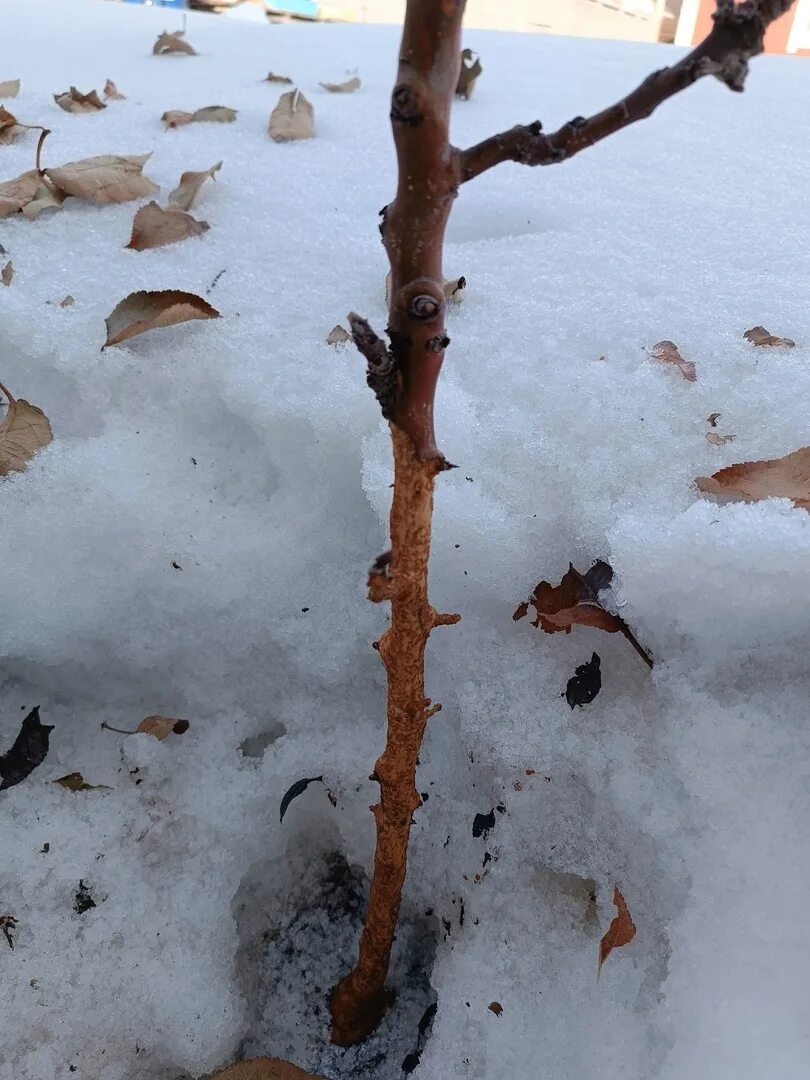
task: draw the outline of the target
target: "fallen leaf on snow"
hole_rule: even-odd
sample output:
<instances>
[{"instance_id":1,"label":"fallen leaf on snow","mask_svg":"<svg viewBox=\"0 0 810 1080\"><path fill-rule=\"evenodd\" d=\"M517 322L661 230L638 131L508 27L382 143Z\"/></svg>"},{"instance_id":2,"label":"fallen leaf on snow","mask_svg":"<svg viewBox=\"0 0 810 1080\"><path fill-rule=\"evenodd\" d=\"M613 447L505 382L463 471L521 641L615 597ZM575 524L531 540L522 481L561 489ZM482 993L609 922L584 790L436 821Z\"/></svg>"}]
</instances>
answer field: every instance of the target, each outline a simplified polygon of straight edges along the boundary
<instances>
[{"instance_id":1,"label":"fallen leaf on snow","mask_svg":"<svg viewBox=\"0 0 810 1080\"><path fill-rule=\"evenodd\" d=\"M192 113L179 110L170 110L162 115L161 120L170 128L174 128L195 122L212 122L229 123L235 121L237 117L236 110L224 106L216 105L201 108Z\"/></svg>"},{"instance_id":2,"label":"fallen leaf on snow","mask_svg":"<svg viewBox=\"0 0 810 1080\"><path fill-rule=\"evenodd\" d=\"M529 600L519 605L512 616L515 622L526 616L530 605L535 608L536 618L532 625L542 629L547 633L565 632L570 633L573 625L582 625L597 628L612 633L621 632L651 669L654 661L636 639L626 622L619 616L609 612L599 602L598 593L610 585L613 575L612 569L606 562L598 560L584 576L571 565L557 587L544 580L536 586Z\"/></svg>"},{"instance_id":3,"label":"fallen leaf on snow","mask_svg":"<svg viewBox=\"0 0 810 1080\"><path fill-rule=\"evenodd\" d=\"M0 144L8 145L14 141L22 134L25 129L25 125L20 125L14 115L0 105Z\"/></svg>"},{"instance_id":4,"label":"fallen leaf on snow","mask_svg":"<svg viewBox=\"0 0 810 1080\"><path fill-rule=\"evenodd\" d=\"M281 801L280 808L280 822L282 822L285 814L290 804L293 800L304 792L312 782L323 782L323 775L315 777L302 779L293 783L285 793Z\"/></svg>"},{"instance_id":5,"label":"fallen leaf on snow","mask_svg":"<svg viewBox=\"0 0 810 1080\"><path fill-rule=\"evenodd\" d=\"M181 30L173 32L162 32L158 37L153 47L153 55L159 55L177 54L194 55L198 55L191 44L184 39L184 31Z\"/></svg>"},{"instance_id":6,"label":"fallen leaf on snow","mask_svg":"<svg viewBox=\"0 0 810 1080\"><path fill-rule=\"evenodd\" d=\"M668 340L661 340L650 351L651 358L656 362L673 364L679 369L684 379L691 382L696 382L696 371L694 363L683 358L675 344Z\"/></svg>"},{"instance_id":7,"label":"fallen leaf on snow","mask_svg":"<svg viewBox=\"0 0 810 1080\"><path fill-rule=\"evenodd\" d=\"M736 435L732 434L720 435L713 431L706 433L705 437L708 442L713 445L723 445L735 439Z\"/></svg>"},{"instance_id":8,"label":"fallen leaf on snow","mask_svg":"<svg viewBox=\"0 0 810 1080\"><path fill-rule=\"evenodd\" d=\"M20 731L10 750L0 757L0 790L14 786L26 779L44 760L49 750L49 736L54 726L42 724L39 717L39 707L34 707L23 720Z\"/></svg>"},{"instance_id":9,"label":"fallen leaf on snow","mask_svg":"<svg viewBox=\"0 0 810 1080\"><path fill-rule=\"evenodd\" d=\"M293 80L285 76L271 72L270 71L264 81L271 83L277 84L292 85Z\"/></svg>"},{"instance_id":10,"label":"fallen leaf on snow","mask_svg":"<svg viewBox=\"0 0 810 1080\"><path fill-rule=\"evenodd\" d=\"M127 95L120 93L116 85L109 77L106 81L103 91L105 99L114 100L125 100Z\"/></svg>"},{"instance_id":11,"label":"fallen leaf on snow","mask_svg":"<svg viewBox=\"0 0 810 1080\"><path fill-rule=\"evenodd\" d=\"M167 128L176 128L183 125L190 124L193 120L193 114L186 111L178 110L170 110L163 113L160 120L166 124Z\"/></svg>"},{"instance_id":12,"label":"fallen leaf on snow","mask_svg":"<svg viewBox=\"0 0 810 1080\"><path fill-rule=\"evenodd\" d=\"M283 94L271 115L269 123L269 135L274 141L282 142L308 139L314 137L314 110L312 105L298 89Z\"/></svg>"},{"instance_id":13,"label":"fallen leaf on snow","mask_svg":"<svg viewBox=\"0 0 810 1080\"><path fill-rule=\"evenodd\" d=\"M81 93L72 85L68 91L53 95L56 104L66 112L77 114L97 112L107 107L99 97L97 91L93 90L86 94Z\"/></svg>"},{"instance_id":14,"label":"fallen leaf on snow","mask_svg":"<svg viewBox=\"0 0 810 1080\"><path fill-rule=\"evenodd\" d=\"M74 297L68 294L60 301L47 300L46 303L53 306L57 306L62 309L70 307L74 305L75 301Z\"/></svg>"},{"instance_id":15,"label":"fallen leaf on snow","mask_svg":"<svg viewBox=\"0 0 810 1080\"><path fill-rule=\"evenodd\" d=\"M352 93L361 87L361 81L358 77L354 77L342 83L331 83L321 82L319 85L329 92L336 93Z\"/></svg>"},{"instance_id":16,"label":"fallen leaf on snow","mask_svg":"<svg viewBox=\"0 0 810 1080\"><path fill-rule=\"evenodd\" d=\"M614 887L614 895L613 899L618 913L613 919L607 931L600 942L598 972L607 958L614 949L628 944L634 937L636 933L636 927L631 917L625 900L618 888Z\"/></svg>"},{"instance_id":17,"label":"fallen leaf on snow","mask_svg":"<svg viewBox=\"0 0 810 1080\"><path fill-rule=\"evenodd\" d=\"M351 335L338 323L330 332L325 340L327 344L336 346L344 344L351 340Z\"/></svg>"},{"instance_id":18,"label":"fallen leaf on snow","mask_svg":"<svg viewBox=\"0 0 810 1080\"><path fill-rule=\"evenodd\" d=\"M219 318L219 312L196 294L177 290L136 291L120 302L106 319L107 335L103 348L114 345L151 329L167 327L192 320Z\"/></svg>"},{"instance_id":19,"label":"fallen leaf on snow","mask_svg":"<svg viewBox=\"0 0 810 1080\"><path fill-rule=\"evenodd\" d=\"M80 772L73 772L51 782L57 784L71 791L77 792L91 790L111 790L108 785L93 785L86 782Z\"/></svg>"},{"instance_id":20,"label":"fallen leaf on snow","mask_svg":"<svg viewBox=\"0 0 810 1080\"><path fill-rule=\"evenodd\" d=\"M141 155L105 155L83 159L55 168L47 168L44 173L61 193L93 201L99 205L119 203L148 196L158 191L159 187L143 174L143 168L152 153Z\"/></svg>"},{"instance_id":21,"label":"fallen leaf on snow","mask_svg":"<svg viewBox=\"0 0 810 1080\"><path fill-rule=\"evenodd\" d=\"M13 98L18 95L20 87L20 79L1 81L0 84L0 98Z\"/></svg>"},{"instance_id":22,"label":"fallen leaf on snow","mask_svg":"<svg viewBox=\"0 0 810 1080\"><path fill-rule=\"evenodd\" d=\"M565 695L567 701L572 710L577 706L581 707L592 702L601 690L601 683L600 656L594 652L590 661L575 668L575 675L568 680Z\"/></svg>"},{"instance_id":23,"label":"fallen leaf on snow","mask_svg":"<svg viewBox=\"0 0 810 1080\"><path fill-rule=\"evenodd\" d=\"M462 292L466 287L466 279L463 275L457 279L444 281L444 293L445 299L456 303L460 303L462 298Z\"/></svg>"},{"instance_id":24,"label":"fallen leaf on snow","mask_svg":"<svg viewBox=\"0 0 810 1080\"><path fill-rule=\"evenodd\" d=\"M12 262L8 261L0 272L0 281L5 286L10 286L14 275L14 270Z\"/></svg>"},{"instance_id":25,"label":"fallen leaf on snow","mask_svg":"<svg viewBox=\"0 0 810 1080\"><path fill-rule=\"evenodd\" d=\"M744 338L748 340L756 346L784 347L791 348L795 347L796 343L792 339L779 337L772 335L763 326L755 326L744 333Z\"/></svg>"},{"instance_id":26,"label":"fallen leaf on snow","mask_svg":"<svg viewBox=\"0 0 810 1080\"><path fill-rule=\"evenodd\" d=\"M501 1004L496 1001L492 1001L488 1007L488 1011L492 1012L496 1017L500 1017L503 1012L503 1008Z\"/></svg>"},{"instance_id":27,"label":"fallen leaf on snow","mask_svg":"<svg viewBox=\"0 0 810 1080\"><path fill-rule=\"evenodd\" d=\"M89 910L96 907L97 904L90 887L81 879L76 893L74 897L74 909L77 914L83 914Z\"/></svg>"},{"instance_id":28,"label":"fallen leaf on snow","mask_svg":"<svg viewBox=\"0 0 810 1080\"><path fill-rule=\"evenodd\" d=\"M183 734L188 730L190 725L188 720L157 715L153 715L145 718L138 726L137 733L145 733L153 736L160 741L164 740L171 734Z\"/></svg>"},{"instance_id":29,"label":"fallen leaf on snow","mask_svg":"<svg viewBox=\"0 0 810 1080\"><path fill-rule=\"evenodd\" d=\"M9 914L0 915L0 929L5 937L10 948L14 951L14 942L11 934L16 930L18 923L17 919Z\"/></svg>"},{"instance_id":30,"label":"fallen leaf on snow","mask_svg":"<svg viewBox=\"0 0 810 1080\"><path fill-rule=\"evenodd\" d=\"M471 49L465 48L461 55L461 66L455 94L465 100L469 100L472 95L476 81L483 71L480 59Z\"/></svg>"},{"instance_id":31,"label":"fallen leaf on snow","mask_svg":"<svg viewBox=\"0 0 810 1080\"><path fill-rule=\"evenodd\" d=\"M810 510L810 447L805 447L780 458L734 464L718 471L708 477L699 477L696 482L698 489L705 494L730 496L738 500L757 501L768 498L782 497L791 499L796 507Z\"/></svg>"},{"instance_id":32,"label":"fallen leaf on snow","mask_svg":"<svg viewBox=\"0 0 810 1080\"><path fill-rule=\"evenodd\" d=\"M280 1059L260 1058L237 1063L217 1072L212 1075L211 1080L326 1080L322 1076L308 1073L294 1065Z\"/></svg>"},{"instance_id":33,"label":"fallen leaf on snow","mask_svg":"<svg viewBox=\"0 0 810 1080\"><path fill-rule=\"evenodd\" d=\"M24 471L28 463L37 451L53 442L53 434L47 417L42 410L23 399L16 400L1 383L0 390L8 399L6 416L0 425L0 476L5 477L12 471Z\"/></svg>"},{"instance_id":34,"label":"fallen leaf on snow","mask_svg":"<svg viewBox=\"0 0 810 1080\"><path fill-rule=\"evenodd\" d=\"M44 209L60 209L64 198L61 192L54 189L38 171L31 170L10 181L0 183L0 219L20 212L30 220L35 220Z\"/></svg>"},{"instance_id":35,"label":"fallen leaf on snow","mask_svg":"<svg viewBox=\"0 0 810 1080\"><path fill-rule=\"evenodd\" d=\"M706 422L710 424L713 428L717 426L717 420L723 415L718 412L713 412L706 418Z\"/></svg>"},{"instance_id":36,"label":"fallen leaf on snow","mask_svg":"<svg viewBox=\"0 0 810 1080\"><path fill-rule=\"evenodd\" d=\"M138 210L134 217L131 237L127 247L137 251L155 248L204 234L210 228L207 222L199 221L181 209L174 207L163 209L156 202L152 201Z\"/></svg>"},{"instance_id":37,"label":"fallen leaf on snow","mask_svg":"<svg viewBox=\"0 0 810 1080\"><path fill-rule=\"evenodd\" d=\"M204 182L209 178L215 180L215 173L221 169L223 163L220 161L206 171L188 171L181 174L178 187L171 192L168 198L168 203L181 209L188 211L191 207Z\"/></svg>"},{"instance_id":38,"label":"fallen leaf on snow","mask_svg":"<svg viewBox=\"0 0 810 1080\"><path fill-rule=\"evenodd\" d=\"M488 813L476 813L473 820L472 829L472 834L474 838L479 838L483 836L485 840L490 831L495 828L496 821L494 806Z\"/></svg>"}]
</instances>

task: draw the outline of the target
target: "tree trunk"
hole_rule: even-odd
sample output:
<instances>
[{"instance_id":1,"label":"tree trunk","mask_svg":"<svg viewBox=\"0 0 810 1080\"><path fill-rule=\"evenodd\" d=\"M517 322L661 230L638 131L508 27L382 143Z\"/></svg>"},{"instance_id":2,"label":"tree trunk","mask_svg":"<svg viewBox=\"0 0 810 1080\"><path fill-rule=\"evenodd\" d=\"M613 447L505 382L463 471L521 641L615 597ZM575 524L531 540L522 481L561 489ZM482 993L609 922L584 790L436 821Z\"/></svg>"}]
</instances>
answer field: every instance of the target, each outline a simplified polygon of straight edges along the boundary
<instances>
[{"instance_id":1,"label":"tree trunk","mask_svg":"<svg viewBox=\"0 0 810 1080\"><path fill-rule=\"evenodd\" d=\"M383 213L383 238L391 267L389 323L390 355L363 320L351 320L356 342L369 360L370 380L390 421L394 460L394 493L390 519L391 553L373 568L369 583L370 599L391 602L391 624L377 646L387 672L387 742L372 776L380 783L380 803L373 807L378 838L368 908L356 968L332 991L332 1040L349 1046L367 1037L376 1027L387 1002L385 985L406 872L407 847L413 812L422 804L415 786L416 765L427 719L435 713L424 691L424 651L432 627L457 622L460 616L438 614L428 602L427 579L435 475L449 467L436 445L433 421L433 397L448 338L443 330L445 305L442 254L445 225L458 187L458 168L449 147L449 120L459 69L463 0L409 0L405 22L398 77L392 96L391 116L399 168L396 199Z\"/></svg>"}]
</instances>

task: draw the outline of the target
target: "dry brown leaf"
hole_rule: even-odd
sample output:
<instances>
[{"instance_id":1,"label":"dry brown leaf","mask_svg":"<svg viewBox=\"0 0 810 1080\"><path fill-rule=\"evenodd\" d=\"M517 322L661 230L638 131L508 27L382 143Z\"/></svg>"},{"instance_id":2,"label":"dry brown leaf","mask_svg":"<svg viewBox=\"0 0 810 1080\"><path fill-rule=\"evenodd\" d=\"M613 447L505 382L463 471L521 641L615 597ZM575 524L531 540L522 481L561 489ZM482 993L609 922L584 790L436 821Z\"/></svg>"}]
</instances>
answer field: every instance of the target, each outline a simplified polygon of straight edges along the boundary
<instances>
[{"instance_id":1,"label":"dry brown leaf","mask_svg":"<svg viewBox=\"0 0 810 1080\"><path fill-rule=\"evenodd\" d=\"M106 81L103 91L105 99L114 100L125 100L126 96L119 91L116 85L109 77Z\"/></svg>"},{"instance_id":2,"label":"dry brown leaf","mask_svg":"<svg viewBox=\"0 0 810 1080\"><path fill-rule=\"evenodd\" d=\"M189 112L181 110L170 110L163 113L160 120L168 127L172 129L189 124L193 121L193 114Z\"/></svg>"},{"instance_id":3,"label":"dry brown leaf","mask_svg":"<svg viewBox=\"0 0 810 1080\"><path fill-rule=\"evenodd\" d=\"M9 260L0 272L0 281L5 286L10 286L14 275L14 270L12 262Z\"/></svg>"},{"instance_id":4,"label":"dry brown leaf","mask_svg":"<svg viewBox=\"0 0 810 1080\"><path fill-rule=\"evenodd\" d=\"M729 496L737 500L752 501L780 497L791 499L796 507L810 510L810 447L805 447L780 458L734 464L718 471L708 477L699 477L696 482L698 489L705 494Z\"/></svg>"},{"instance_id":5,"label":"dry brown leaf","mask_svg":"<svg viewBox=\"0 0 810 1080\"><path fill-rule=\"evenodd\" d=\"M269 72L265 80L262 80L274 84L292 85L293 80L285 76L271 72Z\"/></svg>"},{"instance_id":6,"label":"dry brown leaf","mask_svg":"<svg viewBox=\"0 0 810 1080\"><path fill-rule=\"evenodd\" d=\"M151 153L143 155L104 155L72 162L61 167L45 169L45 174L63 194L91 200L100 205L125 202L151 195L159 190L158 186L142 173L143 167L150 157Z\"/></svg>"},{"instance_id":7,"label":"dry brown leaf","mask_svg":"<svg viewBox=\"0 0 810 1080\"><path fill-rule=\"evenodd\" d=\"M184 30L172 32L162 32L158 37L153 47L153 55L159 55L179 54L192 55L197 55L196 51L184 38Z\"/></svg>"},{"instance_id":8,"label":"dry brown leaf","mask_svg":"<svg viewBox=\"0 0 810 1080\"><path fill-rule=\"evenodd\" d=\"M636 929L624 898L618 888L614 887L614 895L613 899L618 913L613 919L607 931L600 942L599 952L598 973L607 958L614 949L628 944L635 937Z\"/></svg>"},{"instance_id":9,"label":"dry brown leaf","mask_svg":"<svg viewBox=\"0 0 810 1080\"><path fill-rule=\"evenodd\" d=\"M455 94L465 100L469 100L472 95L476 81L483 71L480 59L471 49L465 48L461 55L461 65Z\"/></svg>"},{"instance_id":10,"label":"dry brown leaf","mask_svg":"<svg viewBox=\"0 0 810 1080\"><path fill-rule=\"evenodd\" d=\"M756 346L784 347L791 348L795 347L796 343L792 339L779 337L772 335L763 326L755 326L744 333L744 338L748 340Z\"/></svg>"},{"instance_id":11,"label":"dry brown leaf","mask_svg":"<svg viewBox=\"0 0 810 1080\"><path fill-rule=\"evenodd\" d=\"M0 184L0 218L21 212L30 220L35 220L42 210L50 208L60 208L64 197L61 192L57 191L35 170L31 170L14 179Z\"/></svg>"},{"instance_id":12,"label":"dry brown leaf","mask_svg":"<svg viewBox=\"0 0 810 1080\"><path fill-rule=\"evenodd\" d=\"M156 715L152 715L144 719L137 727L136 733L147 733L161 741L165 740L170 734L182 734L186 732L190 725L187 720Z\"/></svg>"},{"instance_id":13,"label":"dry brown leaf","mask_svg":"<svg viewBox=\"0 0 810 1080\"><path fill-rule=\"evenodd\" d=\"M298 89L283 94L271 115L269 123L269 135L274 141L282 142L308 139L314 137L314 110L312 105Z\"/></svg>"},{"instance_id":14,"label":"dry brown leaf","mask_svg":"<svg viewBox=\"0 0 810 1080\"><path fill-rule=\"evenodd\" d=\"M288 1062L278 1059L261 1058L237 1063L217 1072L212 1076L210 1080L327 1080L319 1075L311 1074Z\"/></svg>"},{"instance_id":15,"label":"dry brown leaf","mask_svg":"<svg viewBox=\"0 0 810 1080\"><path fill-rule=\"evenodd\" d=\"M16 140L25 130L26 125L20 125L14 115L0 105L0 144L9 144Z\"/></svg>"},{"instance_id":16,"label":"dry brown leaf","mask_svg":"<svg viewBox=\"0 0 810 1080\"><path fill-rule=\"evenodd\" d=\"M20 79L1 81L0 84L0 99L13 98L18 95L20 87Z\"/></svg>"},{"instance_id":17,"label":"dry brown leaf","mask_svg":"<svg viewBox=\"0 0 810 1080\"><path fill-rule=\"evenodd\" d=\"M563 632L570 633L573 624L591 626L614 633L623 629L620 618L604 609L598 599L598 593L609 585L613 576L612 568L605 562L599 560L583 576L571 565L558 586L552 586L548 581L542 581L536 586L530 600L519 606L513 616L514 621L526 616L529 605L535 607L536 615L533 625L549 633Z\"/></svg>"},{"instance_id":18,"label":"dry brown leaf","mask_svg":"<svg viewBox=\"0 0 810 1080\"><path fill-rule=\"evenodd\" d=\"M66 112L77 114L94 113L106 108L105 104L99 97L97 91L93 90L86 94L81 93L72 85L68 91L53 95L56 104Z\"/></svg>"},{"instance_id":19,"label":"dry brown leaf","mask_svg":"<svg viewBox=\"0 0 810 1080\"><path fill-rule=\"evenodd\" d=\"M200 108L192 114L192 122L210 122L229 123L235 121L237 117L237 111L231 108L219 105Z\"/></svg>"},{"instance_id":20,"label":"dry brown leaf","mask_svg":"<svg viewBox=\"0 0 810 1080\"><path fill-rule=\"evenodd\" d=\"M337 346L343 345L351 340L351 336L340 324L336 324L326 338L326 343L330 345Z\"/></svg>"},{"instance_id":21,"label":"dry brown leaf","mask_svg":"<svg viewBox=\"0 0 810 1080\"><path fill-rule=\"evenodd\" d=\"M466 278L462 276L457 279L444 281L444 293L445 299L455 303L460 303L462 299L462 292L466 286Z\"/></svg>"},{"instance_id":22,"label":"dry brown leaf","mask_svg":"<svg viewBox=\"0 0 810 1080\"><path fill-rule=\"evenodd\" d=\"M201 235L210 229L206 221L199 221L181 209L174 207L163 209L156 202L152 201L138 210L133 221L132 234L127 247L137 251L155 248L180 241L190 237Z\"/></svg>"},{"instance_id":23,"label":"dry brown leaf","mask_svg":"<svg viewBox=\"0 0 810 1080\"><path fill-rule=\"evenodd\" d=\"M362 84L360 79L356 76L342 83L331 83L321 82L319 85L331 93L351 93L359 89Z\"/></svg>"},{"instance_id":24,"label":"dry brown leaf","mask_svg":"<svg viewBox=\"0 0 810 1080\"><path fill-rule=\"evenodd\" d=\"M204 182L209 178L215 180L215 173L221 169L223 163L220 161L206 171L188 171L181 174L178 187L171 192L168 198L169 205L178 207L179 209L188 211L191 207Z\"/></svg>"},{"instance_id":25,"label":"dry brown leaf","mask_svg":"<svg viewBox=\"0 0 810 1080\"><path fill-rule=\"evenodd\" d=\"M651 358L656 362L673 364L678 368L684 379L690 382L696 382L696 371L694 363L683 358L675 344L667 339L657 342L650 351Z\"/></svg>"},{"instance_id":26,"label":"dry brown leaf","mask_svg":"<svg viewBox=\"0 0 810 1080\"><path fill-rule=\"evenodd\" d=\"M117 344L151 329L167 327L192 320L219 318L219 312L196 294L177 290L136 291L120 302L106 319L107 335L103 348Z\"/></svg>"},{"instance_id":27,"label":"dry brown leaf","mask_svg":"<svg viewBox=\"0 0 810 1080\"><path fill-rule=\"evenodd\" d=\"M713 431L706 433L706 441L713 445L723 445L734 440L737 436L733 434L721 435Z\"/></svg>"},{"instance_id":28,"label":"dry brown leaf","mask_svg":"<svg viewBox=\"0 0 810 1080\"><path fill-rule=\"evenodd\" d=\"M108 785L93 785L86 782L83 776L80 772L73 772L51 782L57 784L71 791L77 792L91 790L111 790Z\"/></svg>"},{"instance_id":29,"label":"dry brown leaf","mask_svg":"<svg viewBox=\"0 0 810 1080\"><path fill-rule=\"evenodd\" d=\"M16 400L1 383L0 389L8 400L6 416L0 425L0 476L4 477L14 471L24 471L28 463L37 451L54 441L50 423L42 410L23 399Z\"/></svg>"},{"instance_id":30,"label":"dry brown leaf","mask_svg":"<svg viewBox=\"0 0 810 1080\"><path fill-rule=\"evenodd\" d=\"M494 1001L489 1004L488 1009L491 1012L497 1017L500 1017L503 1013L503 1008L500 1002Z\"/></svg>"}]
</instances>

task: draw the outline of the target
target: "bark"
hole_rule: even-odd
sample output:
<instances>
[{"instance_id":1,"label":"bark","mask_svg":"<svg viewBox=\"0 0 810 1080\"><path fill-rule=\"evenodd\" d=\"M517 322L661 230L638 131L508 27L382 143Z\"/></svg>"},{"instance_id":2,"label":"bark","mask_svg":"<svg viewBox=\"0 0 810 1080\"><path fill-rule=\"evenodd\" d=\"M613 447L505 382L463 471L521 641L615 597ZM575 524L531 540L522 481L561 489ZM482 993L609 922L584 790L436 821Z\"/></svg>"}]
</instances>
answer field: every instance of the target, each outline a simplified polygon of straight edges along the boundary
<instances>
[{"instance_id":1,"label":"bark","mask_svg":"<svg viewBox=\"0 0 810 1080\"><path fill-rule=\"evenodd\" d=\"M459 70L463 0L408 0L397 80L392 96L391 118L398 160L398 185L395 200L383 213L382 237L392 267L388 330L390 350L359 315L349 316L353 337L368 364L368 380L390 422L394 461L394 492L390 520L391 551L376 562L369 577L369 596L374 601L391 601L391 623L377 646L387 673L387 742L372 774L380 786L380 802L373 807L377 836L373 876L357 965L332 993L332 1041L344 1046L359 1042L375 1029L388 1000L385 983L400 908L412 814L422 804L415 786L417 760L427 719L440 709L424 697L424 654L428 638L434 626L458 622L458 615L439 615L429 603L427 587L434 483L436 474L449 467L436 444L433 417L434 391L448 341L444 328L445 303L442 258L444 231L459 181L449 146L450 113Z\"/></svg>"}]
</instances>

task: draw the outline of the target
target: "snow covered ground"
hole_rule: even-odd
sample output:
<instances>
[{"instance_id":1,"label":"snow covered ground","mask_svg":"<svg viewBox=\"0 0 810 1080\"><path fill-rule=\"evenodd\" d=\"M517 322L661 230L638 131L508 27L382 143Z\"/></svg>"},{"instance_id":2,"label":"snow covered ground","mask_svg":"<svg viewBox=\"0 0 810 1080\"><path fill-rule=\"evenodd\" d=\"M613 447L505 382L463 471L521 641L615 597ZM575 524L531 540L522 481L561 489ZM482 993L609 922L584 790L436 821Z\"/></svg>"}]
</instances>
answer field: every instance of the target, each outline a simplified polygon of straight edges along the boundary
<instances>
[{"instance_id":1,"label":"snow covered ground","mask_svg":"<svg viewBox=\"0 0 810 1080\"><path fill-rule=\"evenodd\" d=\"M181 26L178 14L93 0L4 0L0 79L22 77L21 95L7 104L22 122L49 126L43 163L54 166L99 153L154 154L145 169L167 195L183 171L225 162L192 211L211 225L205 236L149 252L125 251L136 203L101 208L72 199L59 214L0 222L15 277L0 293L0 381L47 412L56 440L0 489L2 750L34 704L53 729L49 756L28 779L0 794L0 911L19 920L12 952L0 938L1 1080L174 1080L200 1076L245 1054L276 1054L331 1079L399 1080L426 1005L438 1005L414 1080L683 1080L805 1080L810 1062L808 893L810 516L785 501L719 506L698 496L693 480L731 462L774 457L807 445L810 360L807 104L810 62L760 57L742 99L707 79L645 121L555 169L498 168L462 190L449 229L446 272L470 283L448 326L452 342L436 401L440 445L458 468L439 479L431 594L438 609L463 613L461 625L435 632L429 646L428 694L445 707L430 723L418 783L429 799L417 814L396 972L401 998L374 1040L352 1052L328 1047L326 992L352 959L373 845L371 764L383 741L384 683L374 641L386 612L364 600L365 570L385 543L390 474L388 439L356 353L326 346L326 333L353 308L384 327L384 265L376 214L393 193L393 156L386 111L398 43L395 29L262 25L190 14L187 33L199 57L152 57L155 34ZM472 101L457 105L453 134L460 145L537 115L549 126L605 105L678 54L674 49L471 32L486 69ZM510 616L534 585L599 558L616 568L615 602L658 663L651 674L621 636L582 628L549 637ZM209 290L222 318L152 332L101 353L105 316L133 289ZM283 87L261 83L270 68L291 76L315 105L317 138L281 146L267 138L267 119ZM70 85L98 90L109 76L127 97L95 115L67 115L51 99ZM611 920L618 884L639 931L596 975L599 940ZM163 131L162 112L218 104L238 109L238 121ZM561 693L596 650L604 685L593 703L572 712ZM157 713L190 719L190 730L165 740L111 733ZM698 370L694 384L644 351L661 338L673 339ZM32 168L35 138L0 147L0 181ZM741 335L757 322L798 342L794 350L754 349ZM329 95L317 85L358 70L364 85L356 95ZM281 826L278 802L295 779L324 775L291 805ZM109 790L72 792L50 782L74 770ZM493 831L474 838L473 817L497 807ZM710 412L735 442L707 444ZM75 911L80 881L97 906Z\"/></svg>"}]
</instances>

